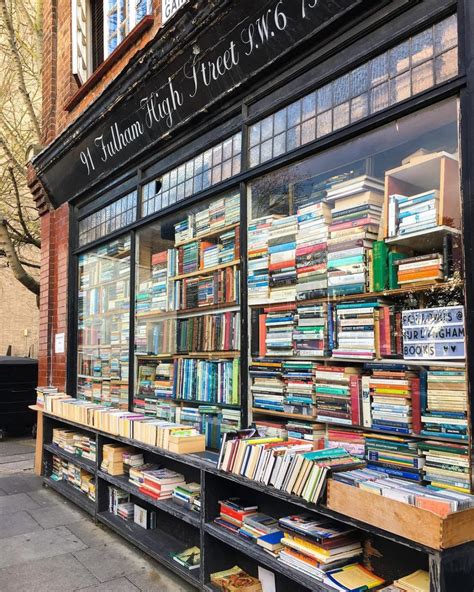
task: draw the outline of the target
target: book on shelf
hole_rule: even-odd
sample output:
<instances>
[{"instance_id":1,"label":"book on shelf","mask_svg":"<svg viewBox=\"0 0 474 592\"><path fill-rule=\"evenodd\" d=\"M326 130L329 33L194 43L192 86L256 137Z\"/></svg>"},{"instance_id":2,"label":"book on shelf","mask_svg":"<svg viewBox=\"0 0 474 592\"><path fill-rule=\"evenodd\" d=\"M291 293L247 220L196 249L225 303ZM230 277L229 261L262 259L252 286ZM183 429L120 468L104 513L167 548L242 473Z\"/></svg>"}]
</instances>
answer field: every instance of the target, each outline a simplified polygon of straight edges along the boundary
<instances>
[{"instance_id":1,"label":"book on shelf","mask_svg":"<svg viewBox=\"0 0 474 592\"><path fill-rule=\"evenodd\" d=\"M154 530L157 526L157 512L143 507L137 504L134 504L134 512L133 517L135 524L147 530Z\"/></svg>"},{"instance_id":2,"label":"book on shelf","mask_svg":"<svg viewBox=\"0 0 474 592\"><path fill-rule=\"evenodd\" d=\"M174 361L174 398L184 400L217 403L239 405L239 384L240 360L236 358L229 360L205 360L180 358Z\"/></svg>"},{"instance_id":3,"label":"book on shelf","mask_svg":"<svg viewBox=\"0 0 474 592\"><path fill-rule=\"evenodd\" d=\"M349 366L340 366L317 365L315 373L315 403L318 420L343 425L360 425L361 421L361 368Z\"/></svg>"},{"instance_id":4,"label":"book on shelf","mask_svg":"<svg viewBox=\"0 0 474 592\"><path fill-rule=\"evenodd\" d=\"M412 195L393 194L389 195L388 202L388 236L393 237L407 235L432 228L436 227L438 223L439 199L439 190L432 190Z\"/></svg>"},{"instance_id":5,"label":"book on shelf","mask_svg":"<svg viewBox=\"0 0 474 592\"><path fill-rule=\"evenodd\" d=\"M181 565L181 566L190 571L195 569L199 569L201 560L200 555L200 551L199 547L195 546L184 550L178 553L172 554L172 559Z\"/></svg>"},{"instance_id":6,"label":"book on shelf","mask_svg":"<svg viewBox=\"0 0 474 592\"><path fill-rule=\"evenodd\" d=\"M470 493L471 489L469 471L470 471L469 452L467 446L457 444L449 442L438 442L428 440L420 442L418 446L424 457L424 480L436 488L457 491L463 493Z\"/></svg>"},{"instance_id":7,"label":"book on shelf","mask_svg":"<svg viewBox=\"0 0 474 592\"><path fill-rule=\"evenodd\" d=\"M263 592L261 581L247 573L238 566L231 567L232 568L210 574L211 585L224 592Z\"/></svg>"},{"instance_id":8,"label":"book on shelf","mask_svg":"<svg viewBox=\"0 0 474 592\"><path fill-rule=\"evenodd\" d=\"M240 331L241 325L240 316L240 312L225 312L223 313L202 316L198 316L177 320L176 331L176 344L178 353L199 352L232 351L238 351L240 348Z\"/></svg>"},{"instance_id":9,"label":"book on shelf","mask_svg":"<svg viewBox=\"0 0 474 592\"><path fill-rule=\"evenodd\" d=\"M430 588L430 577L429 572L420 569L394 581L393 585L397 591L404 592L429 592Z\"/></svg>"},{"instance_id":10,"label":"book on shelf","mask_svg":"<svg viewBox=\"0 0 474 592\"><path fill-rule=\"evenodd\" d=\"M365 438L367 467L366 468L405 480L420 483L424 480L424 471L425 459L419 446L419 443L408 438L392 436L387 436L375 434L366 434Z\"/></svg>"},{"instance_id":11,"label":"book on shelf","mask_svg":"<svg viewBox=\"0 0 474 592\"><path fill-rule=\"evenodd\" d=\"M366 455L365 436L363 432L337 428L328 426L325 443L327 448L337 448L342 447L353 456L361 459L365 459Z\"/></svg>"},{"instance_id":12,"label":"book on shelf","mask_svg":"<svg viewBox=\"0 0 474 592\"><path fill-rule=\"evenodd\" d=\"M386 582L381 578L360 564L353 564L344 567L340 567L327 573L323 582L331 587L343 592L358 592L362 590L369 590L380 587Z\"/></svg>"}]
</instances>

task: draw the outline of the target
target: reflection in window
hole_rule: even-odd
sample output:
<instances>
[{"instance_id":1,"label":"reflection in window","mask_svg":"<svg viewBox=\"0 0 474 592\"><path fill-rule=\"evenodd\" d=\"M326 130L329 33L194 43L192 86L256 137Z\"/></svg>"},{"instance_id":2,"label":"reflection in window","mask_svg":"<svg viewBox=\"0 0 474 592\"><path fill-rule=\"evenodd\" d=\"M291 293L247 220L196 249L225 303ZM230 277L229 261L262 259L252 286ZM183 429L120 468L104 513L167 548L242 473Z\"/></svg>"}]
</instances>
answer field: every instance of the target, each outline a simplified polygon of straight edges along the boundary
<instances>
[{"instance_id":1,"label":"reflection in window","mask_svg":"<svg viewBox=\"0 0 474 592\"><path fill-rule=\"evenodd\" d=\"M128 409L129 347L130 269L130 240L128 236L110 242L79 257L78 339L78 369L77 398L122 409Z\"/></svg>"},{"instance_id":2,"label":"reflection in window","mask_svg":"<svg viewBox=\"0 0 474 592\"><path fill-rule=\"evenodd\" d=\"M453 15L350 72L250 127L249 134L249 163L251 167L270 160L368 116L398 103L456 76L458 72L457 31L457 16Z\"/></svg>"},{"instance_id":3,"label":"reflection in window","mask_svg":"<svg viewBox=\"0 0 474 592\"><path fill-rule=\"evenodd\" d=\"M146 15L151 13L151 0L104 0L104 55L106 59L117 46L128 34Z\"/></svg>"}]
</instances>

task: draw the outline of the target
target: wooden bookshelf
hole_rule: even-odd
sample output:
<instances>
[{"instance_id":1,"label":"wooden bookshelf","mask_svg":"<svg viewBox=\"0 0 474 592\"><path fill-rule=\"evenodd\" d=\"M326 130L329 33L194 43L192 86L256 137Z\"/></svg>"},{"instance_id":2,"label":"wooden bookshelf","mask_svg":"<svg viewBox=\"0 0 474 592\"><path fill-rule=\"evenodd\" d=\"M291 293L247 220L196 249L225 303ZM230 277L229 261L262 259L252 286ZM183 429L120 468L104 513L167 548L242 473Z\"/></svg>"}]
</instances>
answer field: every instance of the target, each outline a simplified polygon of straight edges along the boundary
<instances>
[{"instance_id":1,"label":"wooden bookshelf","mask_svg":"<svg viewBox=\"0 0 474 592\"><path fill-rule=\"evenodd\" d=\"M252 408L252 413L255 414L265 415L284 418L292 419L296 419L306 421L312 423L320 423L315 416L309 416L301 414L289 413L257 408Z\"/></svg>"},{"instance_id":2,"label":"wooden bookshelf","mask_svg":"<svg viewBox=\"0 0 474 592\"><path fill-rule=\"evenodd\" d=\"M155 311L144 313L137 313L135 317L139 320L156 319L165 319L179 317L196 316L208 314L235 311L240 310L239 305L236 301L224 303L215 304L199 307L166 312L162 311Z\"/></svg>"},{"instance_id":3,"label":"wooden bookshelf","mask_svg":"<svg viewBox=\"0 0 474 592\"><path fill-rule=\"evenodd\" d=\"M191 243L199 241L204 239L218 236L226 232L239 227L240 223L233 224L214 229L208 232L199 235L181 242L176 242L174 246L177 248Z\"/></svg>"},{"instance_id":4,"label":"wooden bookshelf","mask_svg":"<svg viewBox=\"0 0 474 592\"><path fill-rule=\"evenodd\" d=\"M179 353L175 354L174 357L181 358L197 358L214 359L235 358L240 357L241 353L240 351L215 351L211 352L199 352Z\"/></svg>"},{"instance_id":5,"label":"wooden bookshelf","mask_svg":"<svg viewBox=\"0 0 474 592\"><path fill-rule=\"evenodd\" d=\"M237 259L226 263L215 266L183 274L169 278L171 281L175 281L188 278L200 276L205 276L229 267L234 267L240 265L240 261L241 260Z\"/></svg>"}]
</instances>

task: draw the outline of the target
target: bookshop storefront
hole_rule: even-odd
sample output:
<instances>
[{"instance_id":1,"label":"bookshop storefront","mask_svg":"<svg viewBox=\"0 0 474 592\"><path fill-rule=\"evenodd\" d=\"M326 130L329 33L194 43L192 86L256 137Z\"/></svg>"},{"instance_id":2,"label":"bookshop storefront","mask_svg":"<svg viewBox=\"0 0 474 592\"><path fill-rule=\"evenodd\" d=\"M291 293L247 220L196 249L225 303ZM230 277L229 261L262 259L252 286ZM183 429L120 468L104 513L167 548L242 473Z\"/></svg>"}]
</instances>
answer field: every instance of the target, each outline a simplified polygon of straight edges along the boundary
<instances>
[{"instance_id":1,"label":"bookshop storefront","mask_svg":"<svg viewBox=\"0 0 474 592\"><path fill-rule=\"evenodd\" d=\"M224 433L253 424L268 436L301 438L319 447L342 447L366 461L373 470L454 492L471 493L469 383L474 371L466 366L468 336L474 333L474 290L470 260L474 242L471 198L474 125L473 12L470 0L379 1L349 0L246 0L215 5L198 1L173 17L180 33L172 39L164 32L65 133L33 161L54 208L68 202L71 210L67 353L67 393L81 400L193 427L204 436L207 450L219 450ZM456 568L463 578L432 581L432 590L468 590L469 568L465 563ZM224 468L265 483L266 478L256 461L236 468L228 458ZM316 503L319 495L287 476L286 491ZM406 548L393 563L397 578L407 555ZM449 465L438 449L437 441L454 463ZM426 559L415 560L412 566L428 568Z\"/></svg>"}]
</instances>

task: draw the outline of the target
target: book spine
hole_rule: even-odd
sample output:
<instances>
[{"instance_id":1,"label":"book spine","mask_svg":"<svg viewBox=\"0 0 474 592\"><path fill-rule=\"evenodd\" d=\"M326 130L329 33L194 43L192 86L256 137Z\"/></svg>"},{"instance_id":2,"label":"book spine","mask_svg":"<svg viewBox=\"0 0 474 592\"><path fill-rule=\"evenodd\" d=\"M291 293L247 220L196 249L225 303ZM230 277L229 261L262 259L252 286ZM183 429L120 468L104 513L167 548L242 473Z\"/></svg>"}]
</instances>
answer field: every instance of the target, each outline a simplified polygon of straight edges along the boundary
<instances>
[{"instance_id":1,"label":"book spine","mask_svg":"<svg viewBox=\"0 0 474 592\"><path fill-rule=\"evenodd\" d=\"M351 375L349 381L350 389L351 411L351 419L353 425L361 425L361 400L360 377L357 375Z\"/></svg>"},{"instance_id":2,"label":"book spine","mask_svg":"<svg viewBox=\"0 0 474 592\"><path fill-rule=\"evenodd\" d=\"M371 407L370 384L370 376L363 376L361 380L361 389L362 405L361 409L362 413L362 425L365 427L372 427Z\"/></svg>"}]
</instances>

